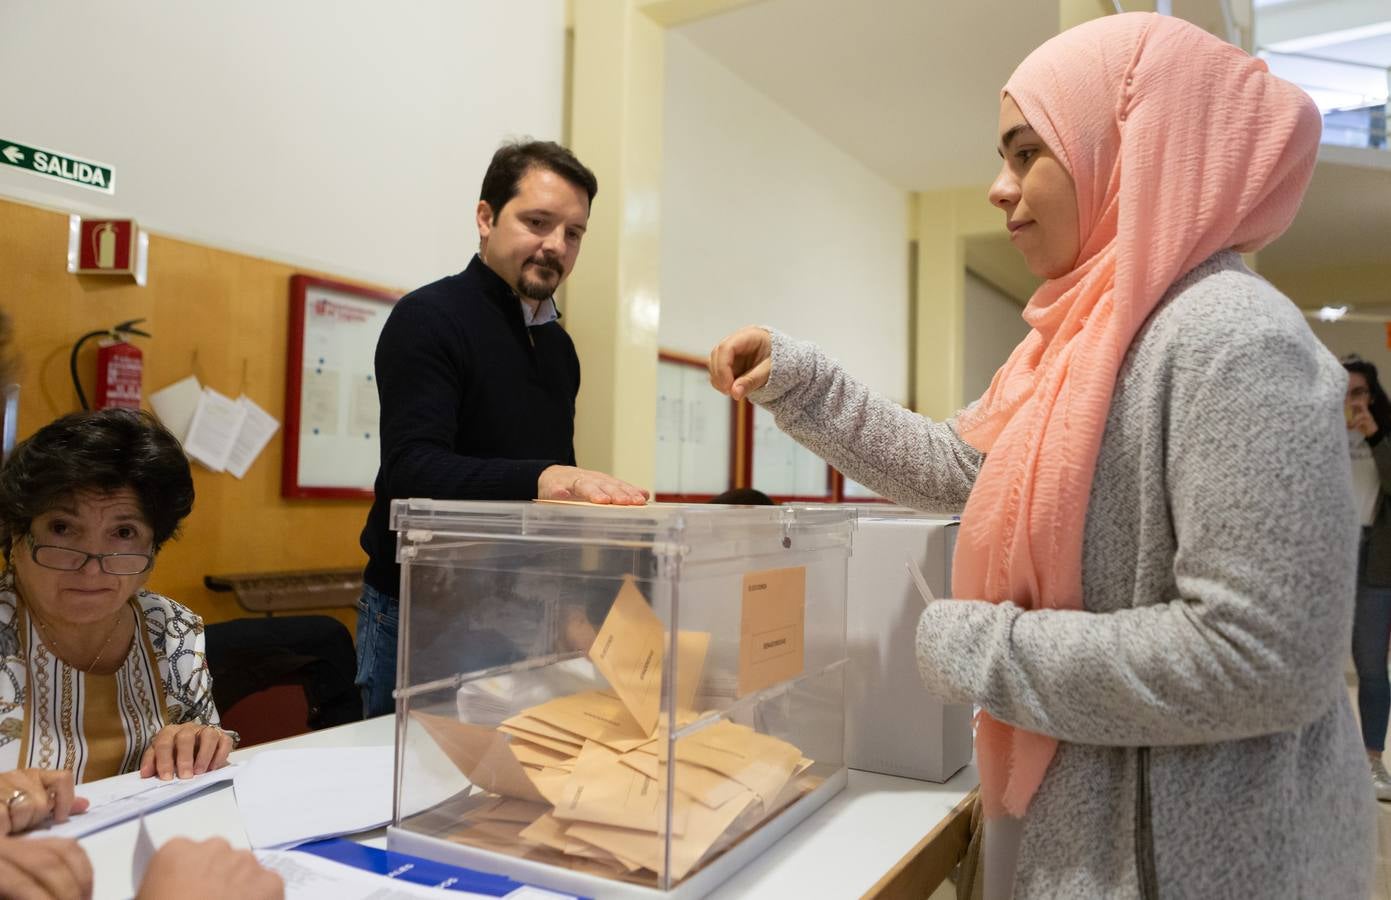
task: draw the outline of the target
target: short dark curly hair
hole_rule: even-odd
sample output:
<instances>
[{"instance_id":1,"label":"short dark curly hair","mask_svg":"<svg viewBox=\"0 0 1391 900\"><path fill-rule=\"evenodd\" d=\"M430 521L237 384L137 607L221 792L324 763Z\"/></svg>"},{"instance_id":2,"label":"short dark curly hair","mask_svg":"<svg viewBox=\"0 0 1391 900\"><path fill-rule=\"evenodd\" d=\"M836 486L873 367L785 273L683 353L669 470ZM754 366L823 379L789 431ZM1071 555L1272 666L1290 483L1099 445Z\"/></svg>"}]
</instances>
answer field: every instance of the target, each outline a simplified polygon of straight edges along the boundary
<instances>
[{"instance_id":1,"label":"short dark curly hair","mask_svg":"<svg viewBox=\"0 0 1391 900\"><path fill-rule=\"evenodd\" d=\"M19 444L0 472L0 537L7 566L15 542L29 531L34 518L82 492L109 493L130 487L154 534L153 552L175 536L183 519L190 513L195 496L189 463L177 438L147 412L119 408L71 413L53 421Z\"/></svg>"},{"instance_id":2,"label":"short dark curly hair","mask_svg":"<svg viewBox=\"0 0 1391 900\"><path fill-rule=\"evenodd\" d=\"M584 190L591 206L598 189L597 178L569 149L555 142L543 141L518 141L505 143L496 151L484 176L479 199L488 203L495 220L505 205L518 194L522 178L533 169L540 168L553 172L577 188Z\"/></svg>"}]
</instances>

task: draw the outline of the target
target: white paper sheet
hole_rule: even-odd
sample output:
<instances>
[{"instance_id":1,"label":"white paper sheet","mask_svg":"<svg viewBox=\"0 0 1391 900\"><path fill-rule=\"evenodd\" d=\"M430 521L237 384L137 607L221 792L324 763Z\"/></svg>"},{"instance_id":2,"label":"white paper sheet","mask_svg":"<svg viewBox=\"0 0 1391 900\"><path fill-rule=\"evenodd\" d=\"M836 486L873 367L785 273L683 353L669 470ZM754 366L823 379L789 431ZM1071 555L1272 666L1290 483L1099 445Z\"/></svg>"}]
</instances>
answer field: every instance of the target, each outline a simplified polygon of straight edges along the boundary
<instances>
[{"instance_id":1,"label":"white paper sheet","mask_svg":"<svg viewBox=\"0 0 1391 900\"><path fill-rule=\"evenodd\" d=\"M235 439L234 445L226 463L226 470L239 479L243 478L252 464L278 429L280 423L243 393L236 402L245 410L245 417Z\"/></svg>"},{"instance_id":2,"label":"white paper sheet","mask_svg":"<svg viewBox=\"0 0 1391 900\"><path fill-rule=\"evenodd\" d=\"M26 832L26 836L79 838L169 805L216 784L232 779L240 767L232 765L188 779L164 781L154 778L141 779L138 771L77 786L75 795L89 799L89 809L84 813L71 816L68 822Z\"/></svg>"},{"instance_id":3,"label":"white paper sheet","mask_svg":"<svg viewBox=\"0 0 1391 900\"><path fill-rule=\"evenodd\" d=\"M256 850L257 859L267 868L280 874L285 884L285 900L416 900L420 898L465 898L480 898L495 899L479 893L438 889L400 881L321 858L310 854L290 851Z\"/></svg>"},{"instance_id":4,"label":"white paper sheet","mask_svg":"<svg viewBox=\"0 0 1391 900\"><path fill-rule=\"evenodd\" d=\"M136 843L132 854L131 871L131 884L136 887L142 884L146 870L157 849L153 839L146 825L143 814L140 819Z\"/></svg>"},{"instance_id":5,"label":"white paper sheet","mask_svg":"<svg viewBox=\"0 0 1391 900\"><path fill-rule=\"evenodd\" d=\"M182 443L186 438L195 412L202 394L202 387L195 375L190 375L151 394L149 399L156 416Z\"/></svg>"},{"instance_id":6,"label":"white paper sheet","mask_svg":"<svg viewBox=\"0 0 1391 900\"><path fill-rule=\"evenodd\" d=\"M200 397L184 443L184 449L187 454L213 471L223 471L233 450L238 434L247 415L245 406L205 386Z\"/></svg>"},{"instance_id":7,"label":"white paper sheet","mask_svg":"<svg viewBox=\"0 0 1391 900\"><path fill-rule=\"evenodd\" d=\"M391 820L394 747L385 747L267 750L245 763L234 781L234 791L248 837L254 849L284 847L315 839L364 831L384 825Z\"/></svg>"}]
</instances>

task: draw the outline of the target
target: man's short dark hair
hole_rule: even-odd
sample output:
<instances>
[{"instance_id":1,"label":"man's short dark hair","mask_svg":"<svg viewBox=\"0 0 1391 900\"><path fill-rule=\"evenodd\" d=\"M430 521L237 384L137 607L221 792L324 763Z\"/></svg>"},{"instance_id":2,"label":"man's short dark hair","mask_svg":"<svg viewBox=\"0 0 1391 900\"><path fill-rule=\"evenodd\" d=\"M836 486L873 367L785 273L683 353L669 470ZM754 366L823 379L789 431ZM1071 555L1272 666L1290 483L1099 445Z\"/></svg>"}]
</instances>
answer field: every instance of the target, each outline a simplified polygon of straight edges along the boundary
<instances>
[{"instance_id":1,"label":"man's short dark hair","mask_svg":"<svg viewBox=\"0 0 1391 900\"><path fill-rule=\"evenodd\" d=\"M521 179L534 168L543 168L555 173L576 187L584 190L591 205L597 192L597 180L593 172L583 165L569 149L557 143L548 141L519 141L504 143L495 153L483 179L479 200L487 202L495 219L507 202L516 196Z\"/></svg>"},{"instance_id":2,"label":"man's short dark hair","mask_svg":"<svg viewBox=\"0 0 1391 900\"><path fill-rule=\"evenodd\" d=\"M195 495L189 464L178 439L147 412L124 409L107 409L72 413L49 423L19 445L0 471L0 539L7 564L15 541L28 532L34 518L83 492L109 493L130 487L152 532L154 552L176 534L179 524L191 511Z\"/></svg>"}]
</instances>

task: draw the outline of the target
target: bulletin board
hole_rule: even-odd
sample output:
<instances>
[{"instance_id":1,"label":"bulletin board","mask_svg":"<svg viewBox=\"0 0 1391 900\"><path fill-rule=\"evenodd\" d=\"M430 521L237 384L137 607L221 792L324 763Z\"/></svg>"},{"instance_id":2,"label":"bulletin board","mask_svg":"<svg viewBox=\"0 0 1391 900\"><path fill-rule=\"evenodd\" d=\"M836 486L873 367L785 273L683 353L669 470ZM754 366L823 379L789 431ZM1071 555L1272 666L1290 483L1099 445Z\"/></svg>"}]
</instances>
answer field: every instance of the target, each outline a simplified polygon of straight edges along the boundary
<instances>
[{"instance_id":1,"label":"bulletin board","mask_svg":"<svg viewBox=\"0 0 1391 900\"><path fill-rule=\"evenodd\" d=\"M657 370L656 451L655 493L658 500L674 502L704 502L734 487L737 470L739 404L715 391L709 384L706 364L698 359L664 351L660 353Z\"/></svg>"},{"instance_id":2,"label":"bulletin board","mask_svg":"<svg viewBox=\"0 0 1391 900\"><path fill-rule=\"evenodd\" d=\"M291 277L289 338L287 352L285 423L285 451L282 474L282 496L289 498L371 498L379 463L379 408L373 361L378 337L398 296L345 283L299 274Z\"/></svg>"},{"instance_id":3,"label":"bulletin board","mask_svg":"<svg viewBox=\"0 0 1391 900\"><path fill-rule=\"evenodd\" d=\"M745 415L748 420L747 431L750 441L746 485L761 491L779 502L829 502L835 499L831 466L777 428L773 414L751 403Z\"/></svg>"}]
</instances>

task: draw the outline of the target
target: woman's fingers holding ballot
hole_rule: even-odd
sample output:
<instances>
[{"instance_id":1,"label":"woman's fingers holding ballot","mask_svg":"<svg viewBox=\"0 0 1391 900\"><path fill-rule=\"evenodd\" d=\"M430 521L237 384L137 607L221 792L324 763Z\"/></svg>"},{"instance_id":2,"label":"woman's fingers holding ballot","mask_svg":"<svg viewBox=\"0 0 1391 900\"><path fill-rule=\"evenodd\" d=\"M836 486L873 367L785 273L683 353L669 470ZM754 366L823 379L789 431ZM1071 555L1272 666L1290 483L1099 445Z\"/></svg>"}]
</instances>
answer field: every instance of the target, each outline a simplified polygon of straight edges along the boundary
<instances>
[{"instance_id":1,"label":"woman's fingers holding ballot","mask_svg":"<svg viewBox=\"0 0 1391 900\"><path fill-rule=\"evenodd\" d=\"M737 400L742 400L751 392L766 385L771 371L771 335L765 328L750 326L735 332L720 342L711 352L708 364L711 385L720 392Z\"/></svg>"},{"instance_id":2,"label":"woman's fingers holding ballot","mask_svg":"<svg viewBox=\"0 0 1391 900\"><path fill-rule=\"evenodd\" d=\"M52 770L30 768L0 772L0 835L21 832L50 821L65 822L70 813L85 811L88 801L74 796L74 784L72 773L66 770Z\"/></svg>"}]
</instances>

